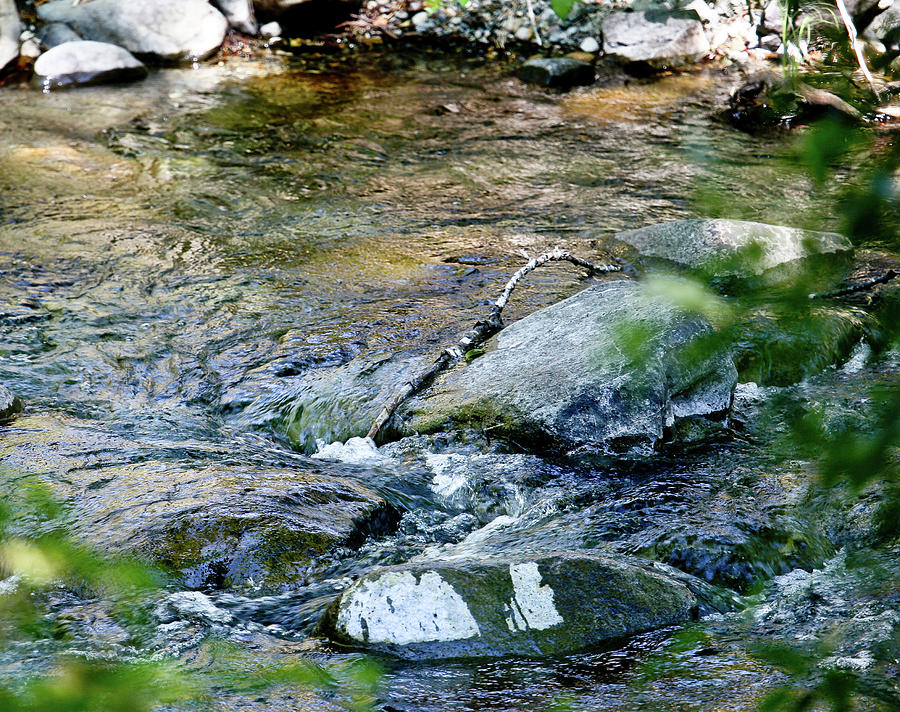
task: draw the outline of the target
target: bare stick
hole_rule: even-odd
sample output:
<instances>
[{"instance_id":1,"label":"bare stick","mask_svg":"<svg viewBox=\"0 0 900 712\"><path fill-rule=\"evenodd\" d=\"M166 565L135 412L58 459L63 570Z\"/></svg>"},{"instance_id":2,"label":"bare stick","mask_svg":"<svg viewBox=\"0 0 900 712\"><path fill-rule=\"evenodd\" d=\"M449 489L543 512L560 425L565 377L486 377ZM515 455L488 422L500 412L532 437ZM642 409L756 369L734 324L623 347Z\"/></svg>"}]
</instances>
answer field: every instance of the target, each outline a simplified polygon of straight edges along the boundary
<instances>
[{"instance_id":1,"label":"bare stick","mask_svg":"<svg viewBox=\"0 0 900 712\"><path fill-rule=\"evenodd\" d=\"M542 46L542 40L537 27L536 20L533 7L532 0L526 0L527 11L530 22L531 28L534 34L538 46Z\"/></svg>"},{"instance_id":2,"label":"bare stick","mask_svg":"<svg viewBox=\"0 0 900 712\"><path fill-rule=\"evenodd\" d=\"M809 299L830 298L848 295L854 293L868 290L876 286L890 281L897 276L897 272L891 269L880 276L864 282L856 283L844 288L828 292L814 293L809 294Z\"/></svg>"},{"instance_id":3,"label":"bare stick","mask_svg":"<svg viewBox=\"0 0 900 712\"><path fill-rule=\"evenodd\" d=\"M429 368L404 384L384 406L368 431L367 437L374 440L396 410L407 398L416 393L434 377L462 360L468 352L482 344L491 336L503 328L501 314L517 284L529 273L548 262L555 261L566 261L589 270L589 274L619 272L623 269L621 265L596 265L586 260L574 256L558 247L551 251L531 259L510 278L500 296L493 304L486 319L479 321L454 345L443 350Z\"/></svg>"},{"instance_id":4,"label":"bare stick","mask_svg":"<svg viewBox=\"0 0 900 712\"><path fill-rule=\"evenodd\" d=\"M880 99L880 94L875 86L873 78L867 66L865 58L863 54L863 44L858 39L857 32L851 16L845 4L844 0L835 0L843 23L847 31L851 46L855 52L860 69L868 82L877 99Z\"/></svg>"}]
</instances>

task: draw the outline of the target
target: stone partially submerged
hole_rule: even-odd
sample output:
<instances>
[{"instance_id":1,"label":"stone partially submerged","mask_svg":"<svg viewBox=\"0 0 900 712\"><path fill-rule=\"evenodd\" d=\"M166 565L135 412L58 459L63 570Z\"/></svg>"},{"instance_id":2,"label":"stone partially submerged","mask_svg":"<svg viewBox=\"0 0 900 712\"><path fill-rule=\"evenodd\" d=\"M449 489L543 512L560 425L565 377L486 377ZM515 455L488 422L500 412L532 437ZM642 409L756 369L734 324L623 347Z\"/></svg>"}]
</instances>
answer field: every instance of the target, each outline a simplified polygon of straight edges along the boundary
<instances>
[{"instance_id":1,"label":"stone partially submerged","mask_svg":"<svg viewBox=\"0 0 900 712\"><path fill-rule=\"evenodd\" d=\"M112 44L90 41L71 41L56 46L41 55L34 64L35 79L46 89L64 88L68 86L123 82L141 79L147 76L147 67L124 49Z\"/></svg>"},{"instance_id":2,"label":"stone partially submerged","mask_svg":"<svg viewBox=\"0 0 900 712\"><path fill-rule=\"evenodd\" d=\"M136 554L175 569L188 587L218 587L240 585L250 579L274 590L304 579L320 557L327 557L332 551L360 545L367 535L387 531L400 515L378 494L360 483L314 466L277 467L245 456L236 461L233 446L216 447L215 443L183 443L169 456L153 442L134 437L120 437L88 421L50 416L20 418L0 437L0 461L12 472L35 475L72 508L77 524L74 532L90 544L108 551Z\"/></svg>"},{"instance_id":3,"label":"stone partially submerged","mask_svg":"<svg viewBox=\"0 0 900 712\"><path fill-rule=\"evenodd\" d=\"M0 383L0 422L4 422L23 409L23 403L10 391Z\"/></svg>"},{"instance_id":4,"label":"stone partially submerged","mask_svg":"<svg viewBox=\"0 0 900 712\"><path fill-rule=\"evenodd\" d=\"M812 231L740 220L706 218L676 221L656 224L616 234L615 238L632 246L645 256L658 257L691 269L706 269L712 266L717 274L760 273L778 266L817 255L841 253L849 253L853 246L846 238L836 233Z\"/></svg>"},{"instance_id":5,"label":"stone partially submerged","mask_svg":"<svg viewBox=\"0 0 900 712\"><path fill-rule=\"evenodd\" d=\"M554 655L567 653L610 639L689 620L697 614L699 599L685 584L666 574L667 567L633 558L612 559L583 553L561 552L534 558L420 563L390 567L365 575L345 590L326 612L318 630L337 642L410 659L427 659L514 655Z\"/></svg>"},{"instance_id":6,"label":"stone partially submerged","mask_svg":"<svg viewBox=\"0 0 900 712\"><path fill-rule=\"evenodd\" d=\"M549 447L619 450L635 445L650 445L663 438L666 430L681 418L722 414L729 409L737 375L729 354L716 351L693 354L691 358L679 358L679 351L713 330L703 319L686 315L661 296L651 294L635 281L618 281L597 285L512 324L487 342L484 355L441 376L432 387L400 408L398 428L404 433L437 431L454 424L468 425Z\"/></svg>"}]
</instances>

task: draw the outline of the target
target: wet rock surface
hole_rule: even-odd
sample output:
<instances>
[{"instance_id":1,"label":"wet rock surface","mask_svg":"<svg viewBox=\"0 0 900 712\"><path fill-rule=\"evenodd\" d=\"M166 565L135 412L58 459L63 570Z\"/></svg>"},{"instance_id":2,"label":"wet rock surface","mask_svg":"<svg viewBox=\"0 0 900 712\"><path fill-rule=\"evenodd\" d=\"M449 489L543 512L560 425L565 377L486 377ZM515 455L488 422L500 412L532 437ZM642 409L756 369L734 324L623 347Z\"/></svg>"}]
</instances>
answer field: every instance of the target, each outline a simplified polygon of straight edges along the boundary
<instances>
[{"instance_id":1,"label":"wet rock surface","mask_svg":"<svg viewBox=\"0 0 900 712\"><path fill-rule=\"evenodd\" d=\"M78 85L124 82L142 79L147 76L147 68L128 51L118 46L106 43L90 41L73 41L57 45L40 56L35 63L34 69L36 80L46 89L52 89Z\"/></svg>"},{"instance_id":2,"label":"wet rock surface","mask_svg":"<svg viewBox=\"0 0 900 712\"><path fill-rule=\"evenodd\" d=\"M171 61L194 61L206 58L218 49L221 44L228 26L225 17L204 0L159 0L137 3L126 0L96 0L75 5L67 0L56 0L38 7L39 17L46 21L68 23L85 39L119 45L136 55Z\"/></svg>"},{"instance_id":3,"label":"wet rock surface","mask_svg":"<svg viewBox=\"0 0 900 712\"><path fill-rule=\"evenodd\" d=\"M23 403L7 388L0 383L0 423L8 420L14 415L23 409Z\"/></svg>"},{"instance_id":4,"label":"wet rock surface","mask_svg":"<svg viewBox=\"0 0 900 712\"><path fill-rule=\"evenodd\" d=\"M707 268L718 274L759 273L783 264L822 254L848 253L852 248L848 239L835 233L823 233L747 221L705 218L662 223L615 234L615 238L631 245L643 255L662 258L693 269Z\"/></svg>"},{"instance_id":5,"label":"wet rock surface","mask_svg":"<svg viewBox=\"0 0 900 712\"><path fill-rule=\"evenodd\" d=\"M594 67L589 63L569 58L539 58L526 61L519 69L517 73L521 80L547 87L560 88L566 88L594 83L595 75Z\"/></svg>"},{"instance_id":6,"label":"wet rock surface","mask_svg":"<svg viewBox=\"0 0 900 712\"><path fill-rule=\"evenodd\" d=\"M90 422L43 416L23 418L4 431L0 451L5 467L35 474L72 505L78 521L77 532L90 543L110 551L126 551L173 567L190 587L240 586L250 579L273 589L303 580L316 565L347 548L360 545L367 535L389 531L398 516L395 509L376 493L361 483L324 474L310 463L309 467L272 466L251 458L240 463L225 449L202 443L184 443L180 455L156 448L152 441L131 440L97 428Z\"/></svg>"},{"instance_id":7,"label":"wet rock surface","mask_svg":"<svg viewBox=\"0 0 900 712\"><path fill-rule=\"evenodd\" d=\"M339 596L324 618L319 630L342 642L413 659L508 655L552 655L577 650L600 641L688 620L696 613L697 600L687 587L666 576L663 569L634 560L616 560L582 554L558 553L537 559L438 563L394 567L367 574Z\"/></svg>"},{"instance_id":8,"label":"wet rock surface","mask_svg":"<svg viewBox=\"0 0 900 712\"><path fill-rule=\"evenodd\" d=\"M401 407L399 428L407 433L440 429L449 423L466 424L547 446L607 448L654 443L664 437L665 430L681 418L722 414L729 409L737 374L728 354L712 354L688 367L678 364L677 350L711 329L705 322L682 314L663 298L650 296L632 281L617 281L593 287L511 325L487 343L483 356L440 377L430 389ZM628 356L619 337L633 329L642 329L641 356Z\"/></svg>"}]
</instances>

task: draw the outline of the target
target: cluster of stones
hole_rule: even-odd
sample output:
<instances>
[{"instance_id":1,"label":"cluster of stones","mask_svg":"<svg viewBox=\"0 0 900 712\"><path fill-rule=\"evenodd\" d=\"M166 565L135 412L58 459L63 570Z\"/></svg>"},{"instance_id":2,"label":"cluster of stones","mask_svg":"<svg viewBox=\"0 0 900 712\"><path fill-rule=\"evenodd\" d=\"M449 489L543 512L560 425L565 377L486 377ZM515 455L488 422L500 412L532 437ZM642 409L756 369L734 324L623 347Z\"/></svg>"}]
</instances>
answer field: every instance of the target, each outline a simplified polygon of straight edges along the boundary
<instances>
[{"instance_id":1,"label":"cluster of stones","mask_svg":"<svg viewBox=\"0 0 900 712\"><path fill-rule=\"evenodd\" d=\"M34 76L45 90L72 85L125 81L143 78L147 73L146 63L172 63L197 62L214 54L222 44L230 27L246 34L278 35L281 31L276 22L259 28L251 0L217 0L213 5L205 0L159 0L137 3L126 0L53 0L37 7L40 26L25 27L19 16L14 0L0 0L0 71L33 63Z\"/></svg>"},{"instance_id":2,"label":"cluster of stones","mask_svg":"<svg viewBox=\"0 0 900 712\"><path fill-rule=\"evenodd\" d=\"M577 51L597 56L605 56L624 63L641 63L666 68L688 65L706 58L742 63L773 59L786 52L801 58L809 48L798 39L798 44L782 42L782 20L779 1L772 0L760 10L738 0L694 0L673 11L671 3L585 0L575 4L568 17L560 18L547 0L520 1L496 0L470 0L463 5L447 1L436 9L428 8L419 0L402 3L370 0L363 9L362 33L374 36L385 34L395 38L406 35L457 39L476 44L504 47L514 46L543 53ZM846 4L868 50L880 56L900 55L897 27L900 23L900 4L890 0L848 0ZM836 25L836 14L826 9L810 18L815 23ZM805 22L806 16L797 19L798 26Z\"/></svg>"}]
</instances>

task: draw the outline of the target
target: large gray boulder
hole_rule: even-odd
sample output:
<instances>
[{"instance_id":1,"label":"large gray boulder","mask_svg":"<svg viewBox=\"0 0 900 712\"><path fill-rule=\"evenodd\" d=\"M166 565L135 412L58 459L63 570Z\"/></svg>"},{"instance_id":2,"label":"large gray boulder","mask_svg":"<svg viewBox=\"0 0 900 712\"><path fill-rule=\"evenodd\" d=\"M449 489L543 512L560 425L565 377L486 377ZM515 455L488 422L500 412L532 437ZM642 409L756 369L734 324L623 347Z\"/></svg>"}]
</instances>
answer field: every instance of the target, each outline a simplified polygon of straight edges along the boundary
<instances>
[{"instance_id":1,"label":"large gray boulder","mask_svg":"<svg viewBox=\"0 0 900 712\"><path fill-rule=\"evenodd\" d=\"M10 391L0 383L0 422L6 421L14 415L23 409L23 403Z\"/></svg>"},{"instance_id":2,"label":"large gray boulder","mask_svg":"<svg viewBox=\"0 0 900 712\"><path fill-rule=\"evenodd\" d=\"M96 0L76 5L69 0L55 0L37 8L39 17L46 21L64 22L75 28L85 39L116 44L139 56L151 56L170 61L192 61L206 58L217 50L221 44L228 27L226 18L205 0L145 0L139 3L128 0Z\"/></svg>"},{"instance_id":3,"label":"large gray boulder","mask_svg":"<svg viewBox=\"0 0 900 712\"><path fill-rule=\"evenodd\" d=\"M664 566L626 557L615 559L574 552L559 552L533 558L513 558L409 564L381 569L360 578L340 595L321 620L318 630L337 642L410 659L519 655L555 655L570 652L610 639L689 620L697 613L698 599L686 585L667 574Z\"/></svg>"},{"instance_id":4,"label":"large gray boulder","mask_svg":"<svg viewBox=\"0 0 900 712\"><path fill-rule=\"evenodd\" d=\"M35 475L72 508L76 533L91 545L110 551L135 554L166 565L180 573L183 584L191 588L242 585L249 579L275 590L294 585L307 577L317 561L337 550L360 545L368 534L385 533L397 519L396 511L384 498L364 485L312 464L278 467L245 453L235 453L233 445L185 442L168 452L151 438L146 441L137 436L119 436L92 422L50 415L19 418L0 436L0 461L14 472Z\"/></svg>"},{"instance_id":5,"label":"large gray boulder","mask_svg":"<svg viewBox=\"0 0 900 712\"><path fill-rule=\"evenodd\" d=\"M624 62L640 62L659 67L677 65L698 61L710 51L710 44L704 33L702 24L693 12L672 12L665 10L647 10L638 12L614 12L603 21L603 49L606 54Z\"/></svg>"},{"instance_id":6,"label":"large gray boulder","mask_svg":"<svg viewBox=\"0 0 900 712\"><path fill-rule=\"evenodd\" d=\"M81 85L121 82L142 79L147 76L147 68L128 51L116 45L100 42L78 40L64 43L56 46L41 55L34 64L35 77L45 89L50 89Z\"/></svg>"},{"instance_id":7,"label":"large gray boulder","mask_svg":"<svg viewBox=\"0 0 900 712\"><path fill-rule=\"evenodd\" d=\"M440 377L431 388L401 407L399 428L406 433L442 430L449 422L486 428L492 433L513 436L519 441L530 440L541 446L587 447L607 450L655 443L679 418L717 414L728 411L737 375L729 354L712 352L695 354L689 359L679 359L679 350L712 330L704 320L685 315L664 297L652 294L636 282L624 280L594 286L516 322L488 341L485 355Z\"/></svg>"},{"instance_id":8,"label":"large gray boulder","mask_svg":"<svg viewBox=\"0 0 900 712\"><path fill-rule=\"evenodd\" d=\"M16 5L15 0L0 0L0 71L18 57L19 51L19 39L22 29L21 23Z\"/></svg>"},{"instance_id":9,"label":"large gray boulder","mask_svg":"<svg viewBox=\"0 0 900 712\"><path fill-rule=\"evenodd\" d=\"M853 245L844 237L835 233L811 231L747 221L723 219L694 219L655 224L634 230L618 233L613 237L632 246L643 255L662 258L692 269L714 267L718 274L761 273L774 267L821 254L849 253Z\"/></svg>"}]
</instances>

